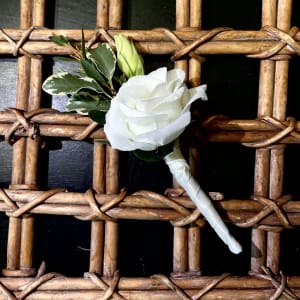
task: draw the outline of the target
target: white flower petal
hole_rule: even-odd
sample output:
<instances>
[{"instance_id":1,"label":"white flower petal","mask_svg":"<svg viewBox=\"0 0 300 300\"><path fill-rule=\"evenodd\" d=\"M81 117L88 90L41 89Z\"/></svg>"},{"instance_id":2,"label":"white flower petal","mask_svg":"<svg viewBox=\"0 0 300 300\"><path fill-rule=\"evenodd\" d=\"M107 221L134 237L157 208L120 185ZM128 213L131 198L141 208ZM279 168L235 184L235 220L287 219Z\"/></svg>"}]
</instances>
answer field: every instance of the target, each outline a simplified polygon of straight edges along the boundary
<instances>
[{"instance_id":1,"label":"white flower petal","mask_svg":"<svg viewBox=\"0 0 300 300\"><path fill-rule=\"evenodd\" d=\"M184 83L185 74L182 70L176 69L169 71L164 67L156 70L147 75L137 76L131 77L127 82L122 85L117 94L112 100L110 109L106 116L106 122L104 130L113 148L129 151L134 149L149 150L153 150L160 146L167 144L175 140L184 130L191 120L190 107L194 100L201 98L206 100L205 85L200 86L189 90Z\"/></svg>"}]
</instances>

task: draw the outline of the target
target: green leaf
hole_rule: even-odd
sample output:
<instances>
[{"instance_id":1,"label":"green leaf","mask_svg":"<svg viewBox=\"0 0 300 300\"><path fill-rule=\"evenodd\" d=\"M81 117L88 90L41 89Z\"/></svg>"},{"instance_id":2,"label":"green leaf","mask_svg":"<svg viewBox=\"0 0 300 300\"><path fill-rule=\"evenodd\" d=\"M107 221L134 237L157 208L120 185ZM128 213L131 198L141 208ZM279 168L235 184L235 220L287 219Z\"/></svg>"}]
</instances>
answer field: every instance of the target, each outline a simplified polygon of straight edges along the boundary
<instances>
[{"instance_id":1,"label":"green leaf","mask_svg":"<svg viewBox=\"0 0 300 300\"><path fill-rule=\"evenodd\" d=\"M104 93L102 88L94 79L87 77L82 77L66 72L60 72L49 77L45 80L42 86L43 90L52 95L62 95L73 94L78 92L83 89L91 90L100 93Z\"/></svg>"},{"instance_id":2,"label":"green leaf","mask_svg":"<svg viewBox=\"0 0 300 300\"><path fill-rule=\"evenodd\" d=\"M56 36L58 35L54 35L50 37L50 40L55 43L61 46L65 46L70 42L62 35Z\"/></svg>"},{"instance_id":3,"label":"green leaf","mask_svg":"<svg viewBox=\"0 0 300 300\"><path fill-rule=\"evenodd\" d=\"M110 100L107 99L100 95L93 95L87 92L80 92L78 93L73 95L69 97L66 109L68 112L74 111L81 114L87 114L91 111L97 110L105 112L107 112L110 106Z\"/></svg>"},{"instance_id":4,"label":"green leaf","mask_svg":"<svg viewBox=\"0 0 300 300\"><path fill-rule=\"evenodd\" d=\"M162 160L165 156L173 151L173 142L170 143L159 147L155 150L151 151L146 151L138 149L134 150L133 152L135 156L139 159L143 160L147 162L157 162Z\"/></svg>"},{"instance_id":5,"label":"green leaf","mask_svg":"<svg viewBox=\"0 0 300 300\"><path fill-rule=\"evenodd\" d=\"M106 81L105 80L101 74L97 69L94 64L92 64L89 60L85 59L82 59L81 61L81 65L86 75L92 78L101 83L102 82Z\"/></svg>"},{"instance_id":6,"label":"green leaf","mask_svg":"<svg viewBox=\"0 0 300 300\"><path fill-rule=\"evenodd\" d=\"M107 43L103 43L98 47L94 49L89 50L88 54L87 52L87 57L95 64L99 72L110 82L112 81L113 75L115 71L116 61L116 57L112 49Z\"/></svg>"},{"instance_id":7,"label":"green leaf","mask_svg":"<svg viewBox=\"0 0 300 300\"><path fill-rule=\"evenodd\" d=\"M97 110L91 110L93 111L89 111L89 115L91 119L98 123L102 125L104 125L106 120L105 118L106 114L106 112Z\"/></svg>"}]
</instances>

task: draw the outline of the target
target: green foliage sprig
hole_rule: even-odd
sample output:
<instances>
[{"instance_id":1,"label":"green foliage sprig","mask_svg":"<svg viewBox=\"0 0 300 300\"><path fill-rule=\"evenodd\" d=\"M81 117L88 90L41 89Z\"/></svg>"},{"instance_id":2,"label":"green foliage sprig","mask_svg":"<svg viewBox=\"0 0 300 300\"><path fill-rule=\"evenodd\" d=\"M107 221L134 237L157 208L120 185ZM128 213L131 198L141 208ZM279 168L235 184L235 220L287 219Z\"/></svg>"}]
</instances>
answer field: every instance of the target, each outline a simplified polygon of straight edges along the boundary
<instances>
[{"instance_id":1,"label":"green foliage sprig","mask_svg":"<svg viewBox=\"0 0 300 300\"><path fill-rule=\"evenodd\" d=\"M51 40L58 45L66 47L71 51L70 57L74 60L78 62L78 73L60 72L52 75L45 80L42 87L44 91L52 95L65 95L69 98L66 107L66 111L89 115L92 119L100 124L105 124L105 115L110 106L110 102L117 92L121 84L128 80L128 75L126 71L121 69L124 64L124 57L128 57L130 61L127 65L135 61L141 65L143 60L139 57L132 41L121 35L115 37L118 47L114 48L107 42L101 43L94 48L86 47L83 30L81 43L73 44L65 37L61 35L59 36L55 35L51 37ZM139 74L131 74L131 76L142 74L143 69L139 68ZM134 49L135 55L131 54ZM130 50L127 45L130 45Z\"/></svg>"}]
</instances>

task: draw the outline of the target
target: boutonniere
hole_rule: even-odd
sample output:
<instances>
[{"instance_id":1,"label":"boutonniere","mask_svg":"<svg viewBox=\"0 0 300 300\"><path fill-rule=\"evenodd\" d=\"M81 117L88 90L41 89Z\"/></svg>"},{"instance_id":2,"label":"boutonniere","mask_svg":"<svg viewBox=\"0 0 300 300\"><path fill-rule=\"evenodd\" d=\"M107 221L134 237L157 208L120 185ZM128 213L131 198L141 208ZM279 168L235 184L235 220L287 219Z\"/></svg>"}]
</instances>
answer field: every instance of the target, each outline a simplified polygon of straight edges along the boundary
<instances>
[{"instance_id":1,"label":"boutonniere","mask_svg":"<svg viewBox=\"0 0 300 300\"><path fill-rule=\"evenodd\" d=\"M114 40L114 46L104 42L94 48L86 48L84 42L81 43L81 49L74 47L63 37L52 37L53 42L72 48L72 55L79 63L79 73L75 74L61 72L48 77L43 84L43 90L52 95L68 95L68 101L66 111L89 115L92 119L104 126L104 131L111 147L123 151L133 151L137 157L148 160L163 159L168 166L172 174L218 235L233 253L239 253L242 249L240 245L230 233L209 198L191 174L189 166L180 149L179 138L191 121L191 104L198 99L207 100L206 85L201 85L189 89L184 82L185 74L181 69L173 69L169 70L165 67L158 68L145 76L143 66L143 60L136 49L133 42L123 35L115 35Z\"/></svg>"}]
</instances>

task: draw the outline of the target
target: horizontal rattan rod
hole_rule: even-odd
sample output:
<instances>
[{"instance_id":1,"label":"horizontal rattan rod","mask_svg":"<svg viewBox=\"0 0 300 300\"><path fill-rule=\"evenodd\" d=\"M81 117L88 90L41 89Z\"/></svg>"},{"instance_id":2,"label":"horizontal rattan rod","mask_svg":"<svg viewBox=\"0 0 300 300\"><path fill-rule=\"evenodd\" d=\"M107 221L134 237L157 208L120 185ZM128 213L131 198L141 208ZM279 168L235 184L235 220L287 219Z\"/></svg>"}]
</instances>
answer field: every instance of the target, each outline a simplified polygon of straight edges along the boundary
<instances>
[{"instance_id":1,"label":"horizontal rattan rod","mask_svg":"<svg viewBox=\"0 0 300 300\"><path fill-rule=\"evenodd\" d=\"M226 41L222 42L218 41L210 41L203 44L193 51L199 55L225 55L229 54L240 55L249 55L258 54L274 47L279 42L273 41L258 41ZM22 48L32 55L69 55L72 53L68 48L60 46L48 41L42 42L32 42L30 41L25 43ZM172 55L181 48L171 42L139 42L136 44L140 54L161 55ZM15 48L6 42L2 41L0 43L0 55L12 55ZM286 47L279 53L282 54L293 55L294 51Z\"/></svg>"},{"instance_id":2,"label":"horizontal rattan rod","mask_svg":"<svg viewBox=\"0 0 300 300\"><path fill-rule=\"evenodd\" d=\"M270 132L254 132L237 131L233 132L223 131L219 131L213 132L206 132L204 136L208 141L212 142L245 143L258 142L272 137L276 133ZM39 132L42 137L52 137L77 139L77 138L86 128L85 126L59 125L39 125ZM85 138L95 139L101 141L105 141L106 137L103 131L104 130L100 128L95 130ZM279 143L290 144L296 144L300 143L300 140L292 136L288 136L281 139ZM11 125L6 125L0 124L0 136L4 136L10 128ZM15 136L28 136L28 132L22 130L15 132ZM200 135L199 139L203 141L203 133L195 133L196 138L199 134Z\"/></svg>"},{"instance_id":3,"label":"horizontal rattan rod","mask_svg":"<svg viewBox=\"0 0 300 300\"><path fill-rule=\"evenodd\" d=\"M219 33L210 39L213 41L276 41L276 39L261 29L257 31L251 30L236 30L226 30ZM159 28L156 30L119 30L113 29L106 32L112 36L122 33L137 42L155 42L170 41L170 38ZM49 41L49 38L53 35L63 35L71 41L81 41L82 35L81 29L41 29L37 28L33 30L28 38L28 41ZM183 41L193 41L202 37L208 34L211 30L190 30L178 30L172 31L177 37ZM20 40L25 30L8 28L2 30L14 40ZM96 29L84 29L85 40L88 41L94 37L96 33ZM300 41L300 32L294 38L296 41ZM6 41L5 37L0 34L0 41ZM104 37L101 35L97 38L101 41L105 41Z\"/></svg>"},{"instance_id":4,"label":"horizontal rattan rod","mask_svg":"<svg viewBox=\"0 0 300 300\"><path fill-rule=\"evenodd\" d=\"M86 126L58 125L40 125L39 128L39 132L40 136L49 137L70 138L76 140L86 128ZM106 138L102 128L97 129L93 130L93 132L88 135L88 139L89 138L100 140L106 140ZM11 125L6 125L0 124L0 136L4 136L8 131L9 130ZM28 132L24 131L21 130L14 133L15 136L28 136Z\"/></svg>"},{"instance_id":5,"label":"horizontal rattan rod","mask_svg":"<svg viewBox=\"0 0 300 300\"><path fill-rule=\"evenodd\" d=\"M143 195L139 192L126 196L118 205L118 207L143 208L168 208L168 206L161 201L157 201L154 199ZM83 206L87 205L87 201L85 197L85 193L73 192L58 192L48 197L43 203L48 204L58 205ZM220 209L237 211L241 210L254 211L260 211L263 206L258 201L246 199L225 199L227 200L215 201L214 202ZM42 196L45 192L44 191L30 190L21 190L3 189L3 191L12 201L17 202L23 205L32 201L37 198ZM195 209L193 202L187 197L179 196L181 197L172 197L168 198L179 204L189 209ZM116 195L112 194L95 194L95 199L99 205L104 205L116 198ZM300 212L300 201L294 199L282 205L287 212ZM4 204L4 198L0 193L0 203Z\"/></svg>"},{"instance_id":6,"label":"horizontal rattan rod","mask_svg":"<svg viewBox=\"0 0 300 300\"><path fill-rule=\"evenodd\" d=\"M160 220L165 221L173 221L186 216L179 211L176 211L166 205L162 208L146 207L146 208L141 205L138 207L137 201L135 205L124 201L129 200L125 198L123 203L118 206L107 211L107 215L113 218L120 219ZM62 200L59 203L58 199L53 203L49 203L52 197L57 197L60 195L62 199L64 198L63 194L58 193L44 201L45 202L30 210L31 213L42 214L70 215L83 218L91 215L97 213L90 208L88 204L74 204L71 199L69 203L64 203L67 199ZM219 201L216 203L218 208L226 212L225 221L236 223L243 223L254 217L263 207L253 200L227 200L225 201ZM284 204L283 207L287 215L287 218L292 225L300 225L300 201L291 201ZM261 221L260 224L269 225L280 225L281 223L275 214L268 216ZM11 206L9 206L0 198L0 211L7 212L12 212ZM17 200L16 204L20 207L28 202L32 203L32 197L31 199L23 202ZM82 194L78 193L69 193L73 194L73 200L77 196L82 198ZM31 191L24 191L25 193L38 193ZM64 193L66 197L68 193ZM140 201L144 201L143 197Z\"/></svg>"},{"instance_id":7,"label":"horizontal rattan rod","mask_svg":"<svg viewBox=\"0 0 300 300\"><path fill-rule=\"evenodd\" d=\"M215 120L206 127L200 133L196 127L193 134L202 136L205 135L211 142L257 142L271 137L275 134L279 132L279 129L258 120L232 120L228 119L224 120ZM38 115L31 118L31 121L40 124L39 128L41 136L75 138L83 132L93 121L89 118L74 114L48 113L46 114ZM16 118L14 114L7 112L0 112L0 136L4 136L10 129L13 123L16 122ZM105 140L105 135L103 131L100 127L92 131L93 132L87 137L96 139ZM292 134L279 141L283 143L299 143L299 138L294 136ZM27 136L28 132L21 130L14 133L17 136ZM300 122L296 122L296 131L300 133ZM283 126L288 126L288 121L282 122ZM203 125L199 124L199 128Z\"/></svg>"},{"instance_id":8,"label":"horizontal rattan rod","mask_svg":"<svg viewBox=\"0 0 300 300\"><path fill-rule=\"evenodd\" d=\"M92 281L82 277L65 277L61 276L59 277L55 277L39 286L37 290L41 292L44 291L55 291L59 292L64 291L93 291L97 288ZM234 289L245 290L268 289L273 287L269 280L259 279L252 276L228 276L214 287L214 289ZM145 290L152 291L167 290L168 288L163 284L155 279L144 277L121 277L118 284L118 290L141 291ZM172 278L172 281L180 288L187 290L191 289L195 290L203 288L208 282L218 279L218 276L192 276L185 278ZM20 287L25 286L34 280L28 277L18 278L1 277L0 282L6 287L13 292L20 290ZM300 289L300 276L287 276L287 287L294 289ZM107 284L109 284L109 279L104 277L100 278Z\"/></svg>"},{"instance_id":9,"label":"horizontal rattan rod","mask_svg":"<svg viewBox=\"0 0 300 300\"><path fill-rule=\"evenodd\" d=\"M224 289L225 290L216 289L210 291L200 298L204 300L213 300L217 299L224 300L246 300L250 299L261 300L266 300L271 299L276 290L274 289L254 289L244 290L234 289L230 290ZM84 299L89 300L104 299L104 291L99 290L87 291L78 290L70 291L42 291L36 290L26 297L26 300L80 300ZM123 297L123 299L130 300L179 300L184 299L177 295L174 291L170 290L158 291L154 290L150 291L145 290L141 291L130 291L125 289L120 291L119 290L119 295ZM185 292L191 297L201 290L192 290ZM300 293L300 289L293 289L294 293L299 297ZM0 300L4 300L9 299L5 296L0 294ZM288 298L280 298L283 299L290 299Z\"/></svg>"},{"instance_id":10,"label":"horizontal rattan rod","mask_svg":"<svg viewBox=\"0 0 300 300\"><path fill-rule=\"evenodd\" d=\"M47 112L49 113L38 114L34 116L29 119L33 122L36 122L40 124L45 124L66 125L90 125L93 121L88 117L83 115L77 114L59 112L55 112L51 113ZM17 119L15 113L13 113L7 110L8 111L0 111L0 124L10 123L14 123ZM300 129L300 125L299 123L299 127Z\"/></svg>"},{"instance_id":11,"label":"horizontal rattan rod","mask_svg":"<svg viewBox=\"0 0 300 300\"><path fill-rule=\"evenodd\" d=\"M206 125L205 126L206 130L219 131L273 131L275 127L265 122L259 120L253 119L232 119L228 117L220 116L219 119L217 115L216 118ZM73 125L77 126L82 125L90 125L93 121L89 117L82 115L69 113L57 112L47 113L40 114L33 116L30 120L37 123L42 124L65 125ZM11 112L7 111L0 111L0 124L6 124L13 123L17 120L15 114ZM300 121L298 121L295 128L300 134ZM286 121L281 121L282 125L288 126L290 122ZM203 124L199 123L199 127L203 127Z\"/></svg>"}]
</instances>

